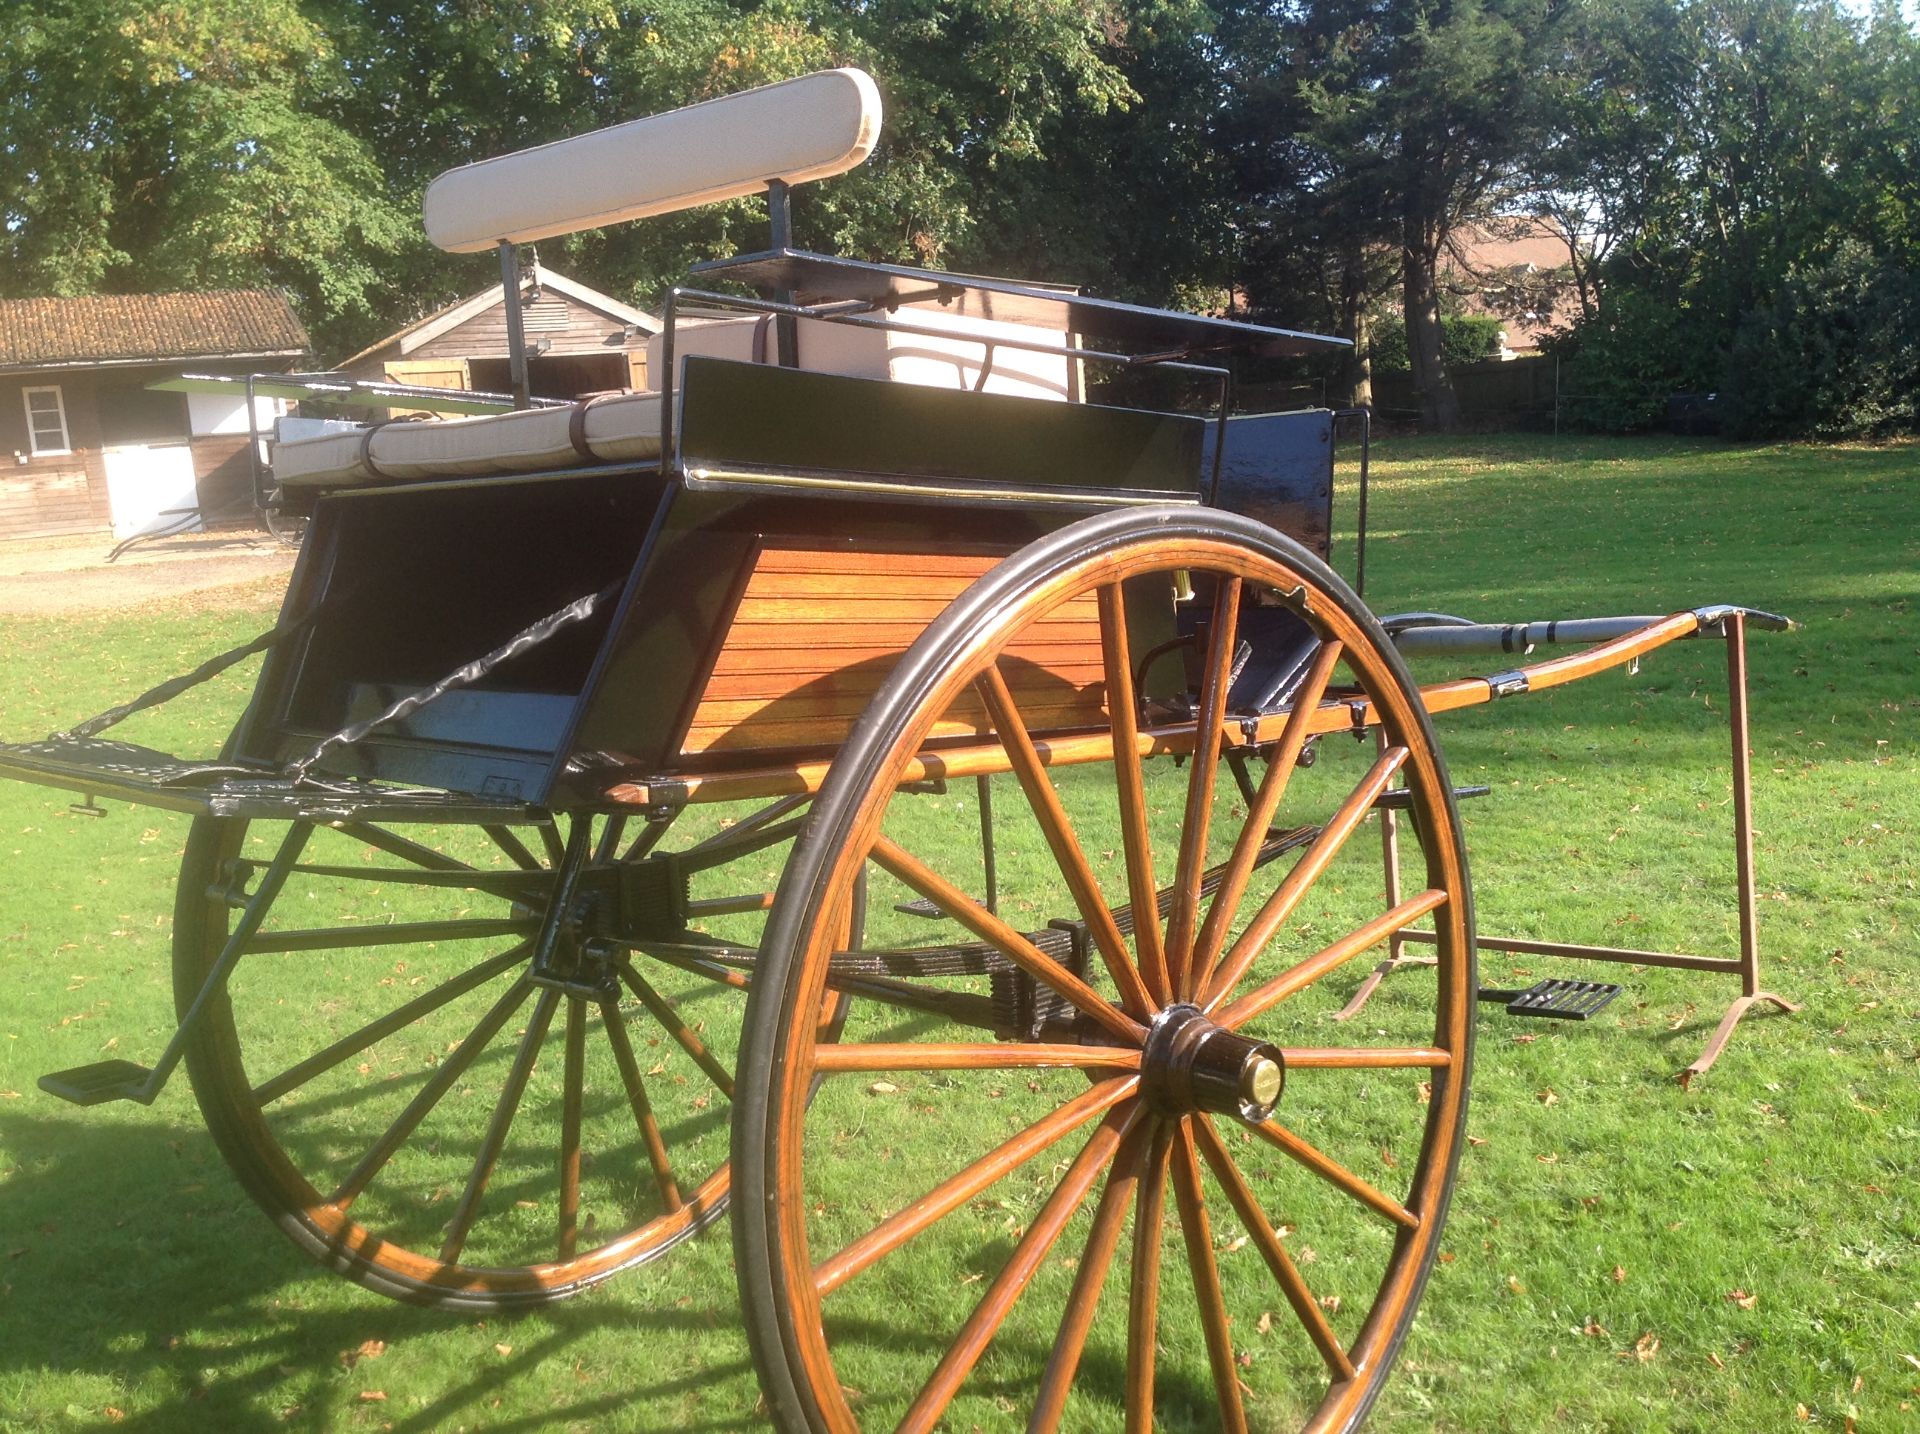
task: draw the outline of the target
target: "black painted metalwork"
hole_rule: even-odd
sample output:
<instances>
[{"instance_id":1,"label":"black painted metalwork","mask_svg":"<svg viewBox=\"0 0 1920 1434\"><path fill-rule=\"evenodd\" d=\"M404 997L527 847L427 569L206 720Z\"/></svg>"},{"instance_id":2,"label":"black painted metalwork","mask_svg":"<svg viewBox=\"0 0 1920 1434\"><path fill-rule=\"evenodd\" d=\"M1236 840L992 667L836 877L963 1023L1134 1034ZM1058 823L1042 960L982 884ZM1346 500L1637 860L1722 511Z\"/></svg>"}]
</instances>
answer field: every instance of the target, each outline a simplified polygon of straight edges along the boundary
<instances>
[{"instance_id":1,"label":"black painted metalwork","mask_svg":"<svg viewBox=\"0 0 1920 1434\"><path fill-rule=\"evenodd\" d=\"M1062 292L1006 280L850 260L777 246L774 250L694 265L693 276L732 280L763 291L790 290L801 304L857 302L890 312L908 304L936 302L954 316L1036 325L1144 347L1140 362L1213 352L1240 351L1272 356L1295 355L1351 348L1350 340L1229 320L1184 314Z\"/></svg>"}]
</instances>

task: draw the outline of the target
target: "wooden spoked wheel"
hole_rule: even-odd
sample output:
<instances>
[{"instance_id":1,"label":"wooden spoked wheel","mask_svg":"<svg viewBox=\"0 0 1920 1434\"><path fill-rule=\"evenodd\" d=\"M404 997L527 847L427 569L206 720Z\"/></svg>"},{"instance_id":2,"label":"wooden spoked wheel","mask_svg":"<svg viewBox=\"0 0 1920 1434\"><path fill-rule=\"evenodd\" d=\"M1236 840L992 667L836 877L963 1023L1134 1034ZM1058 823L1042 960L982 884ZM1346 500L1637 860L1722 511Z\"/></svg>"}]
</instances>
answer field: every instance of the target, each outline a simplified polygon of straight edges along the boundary
<instances>
[{"instance_id":1,"label":"wooden spoked wheel","mask_svg":"<svg viewBox=\"0 0 1920 1434\"><path fill-rule=\"evenodd\" d=\"M749 1331L771 1411L783 1428L1354 1428L1381 1390L1433 1265L1464 1133L1474 991L1469 884L1450 783L1414 686L1377 624L1329 568L1260 524L1203 510L1152 509L1088 518L1021 552L971 587L911 648L836 762L781 883L747 1020L748 1051L734 1123L736 1252ZM921 980L941 995L915 1008L857 999L838 1047L819 1041L811 1014L842 968L833 937L853 881L873 871L873 911L891 886L933 902L948 921L1030 977L1042 1017L1022 1032L994 1031L968 977ZM928 814L918 757L937 718L983 710L1027 802L1004 836L998 915L976 897L976 860ZM1036 625L1096 607L1115 762L1055 767L1012 696L1009 650L1034 651ZM1305 621L1307 670L1290 718L1256 729L1227 705L1248 613L1278 604ZM1192 587L1185 720L1135 699L1141 652L1124 618ZM1345 964L1415 922L1435 932L1433 979L1395 987L1360 1030L1330 1021L1358 975ZM1355 839L1380 799L1402 809L1404 898L1387 908L1378 844ZM914 939L895 928L868 938L909 971ZM1228 775L1251 731L1267 745L1241 785ZM1080 975L1046 933L1085 931ZM1299 762L1316 716L1340 724ZM1349 733L1348 713L1369 711L1380 731Z\"/></svg>"},{"instance_id":2,"label":"wooden spoked wheel","mask_svg":"<svg viewBox=\"0 0 1920 1434\"><path fill-rule=\"evenodd\" d=\"M247 941L187 1056L196 1096L220 1149L251 1195L302 1248L337 1272L395 1298L472 1310L523 1307L557 1299L659 1255L721 1214L728 1192L726 1133L745 975L683 943L633 945L634 925L658 933L659 885L620 880L619 867L636 863L635 830L600 819L573 834L592 853L569 891L561 891L565 840L560 821L508 826L269 823L207 818L196 821L185 856L175 925L175 998L183 1016L233 932ZM557 898L577 911L545 973L531 963L543 914ZM269 897L255 922L248 906L264 889Z\"/></svg>"}]
</instances>

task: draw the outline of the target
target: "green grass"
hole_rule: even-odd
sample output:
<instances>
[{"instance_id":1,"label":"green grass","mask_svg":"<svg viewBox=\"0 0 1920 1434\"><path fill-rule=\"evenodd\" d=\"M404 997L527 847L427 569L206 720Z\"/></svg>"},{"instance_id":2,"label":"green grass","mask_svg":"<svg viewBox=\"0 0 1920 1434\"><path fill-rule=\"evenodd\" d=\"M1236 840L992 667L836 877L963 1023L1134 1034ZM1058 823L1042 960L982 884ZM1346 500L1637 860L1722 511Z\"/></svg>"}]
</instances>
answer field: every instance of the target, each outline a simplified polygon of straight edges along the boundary
<instances>
[{"instance_id":1,"label":"green grass","mask_svg":"<svg viewBox=\"0 0 1920 1434\"><path fill-rule=\"evenodd\" d=\"M1724 976L1618 971L1628 995L1589 1026L1483 1020L1467 1150L1444 1249L1414 1333L1371 1427L1414 1430L1727 1430L1920 1427L1920 990L1912 962L1920 910L1916 715L1920 713L1920 451L1512 439L1385 443L1376 464L1368 597L1379 612L1432 607L1500 621L1736 601L1793 614L1805 628L1750 642L1761 940L1768 985L1808 1004L1798 1017L1751 1016L1711 1075L1684 1091L1675 1082L1735 990ZM742 1428L759 1422L724 1230L543 1315L483 1321L397 1307L317 1270L274 1232L220 1163L182 1080L151 1109L62 1107L33 1087L39 1073L120 1054L151 1060L170 1032L169 914L186 819L116 807L106 822L69 815L59 794L13 786L0 795L0 1407L0 1428ZM1721 954L1735 950L1721 645L1664 648L1642 670L1439 719L1454 779L1495 789L1465 809L1481 931ZM115 619L0 622L0 734L19 740L68 723L259 629L272 607L265 593L252 606L144 610ZM997 1139L1033 1103L1024 1089L964 1099L934 1078L901 1078L884 1098L839 1081L820 1105L822 1137L854 1148L833 1198L885 1207L889 1191L923 1190L952 1168L955 1142ZM982 1256L964 1240L1018 1222L1013 1208L975 1205L967 1219L847 1288L847 1378L884 1403L897 1349L914 1349L966 1313L968 1288L930 1289L938 1271ZM1050 1333L1038 1320L1012 1325L953 1427L1021 1428L1009 1405ZM229 681L135 722L131 738L184 753L216 750L245 688ZM1295 1076L1296 1121L1371 1139L1365 1086L1306 1088ZM1284 1420L1284 1321L1267 1337L1238 1327L1268 1426ZM1053 912L1031 886L1040 853L1007 788L1006 884L1037 921ZM344 963L313 972L270 1033L368 989ZM918 836L971 821L959 789L907 817ZM1384 987L1377 1022L1419 1018L1418 976ZM1489 956L1482 979L1521 985L1551 963ZM1177 1311L1162 1332L1167 1360L1195 1354L1198 1329ZM1342 1251L1329 1240L1310 1272L1319 1291L1339 1290ZM1377 857L1353 854L1352 899L1377 895ZM1081 773L1061 785L1072 803L1099 800L1099 778ZM1074 1427L1109 1425L1113 1406L1090 1397ZM1291 1194L1303 1241L1314 1239L1311 1196ZM532 1151L511 1183L539 1204ZM1097 856L1117 843L1089 818L1086 844ZM887 912L879 936L927 936ZM1110 1290L1095 1336L1124 1319ZM1089 1365L1091 1382L1118 1383L1112 1361ZM724 1047L729 1017L716 1010L708 1032ZM484 1121L484 1094L456 1118ZM610 1158L608 1181L638 1178Z\"/></svg>"}]
</instances>

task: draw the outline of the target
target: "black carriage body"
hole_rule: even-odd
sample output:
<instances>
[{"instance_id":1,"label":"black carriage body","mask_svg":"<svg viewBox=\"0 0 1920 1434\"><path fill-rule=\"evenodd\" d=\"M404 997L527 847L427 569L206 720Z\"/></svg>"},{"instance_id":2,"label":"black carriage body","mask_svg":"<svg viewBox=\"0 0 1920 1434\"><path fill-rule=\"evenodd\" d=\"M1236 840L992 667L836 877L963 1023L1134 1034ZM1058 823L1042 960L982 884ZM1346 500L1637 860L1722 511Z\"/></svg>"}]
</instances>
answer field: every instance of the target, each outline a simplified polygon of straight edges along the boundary
<instances>
[{"instance_id":1,"label":"black carriage body","mask_svg":"<svg viewBox=\"0 0 1920 1434\"><path fill-rule=\"evenodd\" d=\"M406 483L332 492L320 499L280 617L288 635L270 650L251 701L225 755L260 773L181 778L169 758L49 742L0 752L6 775L185 810L285 812L312 805L272 775L334 735L473 664L566 603L601 593L596 610L400 718L326 750L312 774L378 784L326 794L329 811L390 799L395 786L453 793L505 808L593 807L619 782L642 781L663 792L680 776L832 754L888 667L945 599L890 612L865 658L839 668L829 654L791 690L764 702L731 734L718 730L743 704L703 704L767 553L800 554L839 572L821 620L858 628L863 606L936 558L964 578L1091 510L1138 503L1211 504L1260 518L1326 554L1332 489L1331 416L1324 411L1224 419L930 387L687 356L674 389L669 460L535 474ZM1271 702L1292 662L1287 641L1265 641L1236 689L1237 704ZM1129 595L1136 652L1177 634L1171 604ZM1096 724L1099 684L1081 665L1082 711L1059 710L1055 727ZM802 648L818 629L799 623L753 638ZM1179 686L1178 663L1149 681Z\"/></svg>"},{"instance_id":2,"label":"black carriage body","mask_svg":"<svg viewBox=\"0 0 1920 1434\"><path fill-rule=\"evenodd\" d=\"M548 805L594 806L611 783L831 750L800 723L793 741L690 754L684 744L702 692L731 629L758 555L771 549L862 554L911 570L917 555L977 555L985 564L1098 507L1144 502L1214 502L1275 522L1324 554L1331 496L1331 423L1325 412L1230 419L1216 493L1207 494L1219 426L1203 418L918 387L701 358L685 359L673 462L517 478L455 480L336 493L318 502L308 545L286 599L285 621L317 613L310 630L270 656L236 744L244 758L278 766L488 651L568 601L612 587L620 594L587 620L325 759L328 773ZM1137 651L1172 635L1172 611L1134 603Z\"/></svg>"}]
</instances>

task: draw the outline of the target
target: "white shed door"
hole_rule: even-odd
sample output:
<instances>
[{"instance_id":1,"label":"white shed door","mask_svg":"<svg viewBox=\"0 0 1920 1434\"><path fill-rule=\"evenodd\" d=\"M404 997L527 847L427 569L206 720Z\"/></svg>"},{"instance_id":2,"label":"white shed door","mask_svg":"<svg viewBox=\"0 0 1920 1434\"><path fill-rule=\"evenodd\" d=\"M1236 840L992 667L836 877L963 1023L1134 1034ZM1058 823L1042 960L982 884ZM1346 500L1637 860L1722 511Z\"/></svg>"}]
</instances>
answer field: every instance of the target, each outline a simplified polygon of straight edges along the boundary
<instances>
[{"instance_id":1,"label":"white shed door","mask_svg":"<svg viewBox=\"0 0 1920 1434\"><path fill-rule=\"evenodd\" d=\"M199 531L203 525L196 511L189 522L184 510L197 510L198 498L191 448L185 444L156 444L113 447L102 450L115 537L122 539L160 530Z\"/></svg>"}]
</instances>

